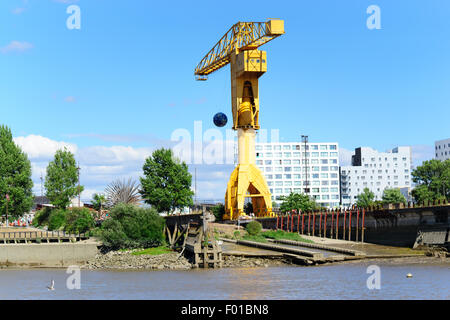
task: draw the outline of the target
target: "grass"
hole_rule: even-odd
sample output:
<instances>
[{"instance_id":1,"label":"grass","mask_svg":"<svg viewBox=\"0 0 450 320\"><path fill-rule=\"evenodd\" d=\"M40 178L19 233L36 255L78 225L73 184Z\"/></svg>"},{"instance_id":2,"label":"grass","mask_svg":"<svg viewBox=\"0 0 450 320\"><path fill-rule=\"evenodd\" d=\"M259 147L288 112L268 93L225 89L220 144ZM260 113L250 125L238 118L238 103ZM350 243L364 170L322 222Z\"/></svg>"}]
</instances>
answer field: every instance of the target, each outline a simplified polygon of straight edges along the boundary
<instances>
[{"instance_id":1,"label":"grass","mask_svg":"<svg viewBox=\"0 0 450 320\"><path fill-rule=\"evenodd\" d=\"M260 235L247 235L249 234L245 235L240 239L245 240L259 242L264 242L264 243L268 242L266 238L264 236Z\"/></svg>"},{"instance_id":2,"label":"grass","mask_svg":"<svg viewBox=\"0 0 450 320\"><path fill-rule=\"evenodd\" d=\"M278 240L284 239L285 240L290 240L308 243L315 243L311 240L309 240L302 237L297 233L293 233L280 230L276 230L278 231L265 231L260 234L264 237Z\"/></svg>"},{"instance_id":3,"label":"grass","mask_svg":"<svg viewBox=\"0 0 450 320\"><path fill-rule=\"evenodd\" d=\"M172 252L172 250L164 246L158 246L160 247L149 248L138 251L132 252L132 255L159 255L168 253Z\"/></svg>"}]
</instances>

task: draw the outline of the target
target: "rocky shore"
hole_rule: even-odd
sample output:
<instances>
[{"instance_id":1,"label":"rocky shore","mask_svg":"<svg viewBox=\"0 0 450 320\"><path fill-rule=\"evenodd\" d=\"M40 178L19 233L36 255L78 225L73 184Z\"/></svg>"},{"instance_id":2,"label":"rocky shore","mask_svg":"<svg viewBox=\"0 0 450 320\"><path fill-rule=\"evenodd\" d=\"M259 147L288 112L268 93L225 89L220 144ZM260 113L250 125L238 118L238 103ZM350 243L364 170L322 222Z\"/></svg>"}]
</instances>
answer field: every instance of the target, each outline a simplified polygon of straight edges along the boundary
<instances>
[{"instance_id":1,"label":"rocky shore","mask_svg":"<svg viewBox=\"0 0 450 320\"><path fill-rule=\"evenodd\" d=\"M97 254L94 258L87 261L81 268L91 270L102 270L106 269L117 270L187 270L192 268L191 263L184 256L180 256L179 253L175 252L157 255L133 255L131 251L111 251L105 254ZM227 268L242 267L265 267L280 266L290 264L282 259L273 259L253 257L249 258L240 256L223 255L223 267Z\"/></svg>"},{"instance_id":2,"label":"rocky shore","mask_svg":"<svg viewBox=\"0 0 450 320\"><path fill-rule=\"evenodd\" d=\"M133 255L133 250L128 251L111 251L105 254L98 254L93 258L87 261L81 268L91 270L172 270L188 270L193 268L189 260L177 252L173 252L157 255ZM237 255L223 255L223 268L258 268L284 266L293 265L291 261L281 258L246 257ZM436 264L449 263L449 259L444 257L432 256L420 256L414 257L369 258L364 260L367 263L398 264ZM361 260L348 260L350 261L336 262L336 264L355 263L361 263Z\"/></svg>"},{"instance_id":3,"label":"rocky shore","mask_svg":"<svg viewBox=\"0 0 450 320\"><path fill-rule=\"evenodd\" d=\"M111 251L105 254L97 254L95 258L87 261L81 268L93 270L100 269L110 269L131 270L135 269L156 270L186 270L192 267L188 260L183 256L179 256L179 253L175 252L157 255L133 255L131 251Z\"/></svg>"}]
</instances>

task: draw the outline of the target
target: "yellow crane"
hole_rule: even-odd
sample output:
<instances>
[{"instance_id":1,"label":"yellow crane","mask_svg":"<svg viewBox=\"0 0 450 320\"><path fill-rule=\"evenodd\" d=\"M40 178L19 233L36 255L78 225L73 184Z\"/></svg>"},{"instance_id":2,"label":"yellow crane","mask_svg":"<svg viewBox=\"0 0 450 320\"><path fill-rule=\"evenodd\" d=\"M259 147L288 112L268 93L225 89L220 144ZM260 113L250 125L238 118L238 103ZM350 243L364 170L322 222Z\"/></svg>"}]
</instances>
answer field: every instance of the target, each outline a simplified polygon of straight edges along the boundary
<instances>
[{"instance_id":1,"label":"yellow crane","mask_svg":"<svg viewBox=\"0 0 450 320\"><path fill-rule=\"evenodd\" d=\"M238 164L232 173L228 183L225 198L225 214L224 219L236 219L243 213L245 198L251 198L254 211L257 216L263 216L272 214L272 204L270 191L262 173L255 164L255 140L256 130L260 129L259 120L259 95L258 80L267 70L267 53L256 49L284 33L284 20L271 19L266 22L239 22L233 25L200 62L195 69L196 80L207 80L207 76L217 70L229 64L231 72L231 89L233 124L232 128L238 132Z\"/></svg>"}]
</instances>

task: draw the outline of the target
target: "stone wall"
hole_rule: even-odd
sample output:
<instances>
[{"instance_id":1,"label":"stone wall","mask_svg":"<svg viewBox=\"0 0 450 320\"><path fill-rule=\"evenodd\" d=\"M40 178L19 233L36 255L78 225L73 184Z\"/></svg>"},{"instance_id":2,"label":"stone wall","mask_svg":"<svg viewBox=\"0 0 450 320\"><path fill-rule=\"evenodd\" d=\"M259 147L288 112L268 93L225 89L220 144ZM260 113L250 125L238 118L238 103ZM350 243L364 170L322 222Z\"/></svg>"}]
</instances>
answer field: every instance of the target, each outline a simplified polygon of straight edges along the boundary
<instances>
[{"instance_id":1,"label":"stone wall","mask_svg":"<svg viewBox=\"0 0 450 320\"><path fill-rule=\"evenodd\" d=\"M88 260L95 257L98 252L98 243L45 243L35 244L0 244L0 266L15 267L66 267L70 265L83 264Z\"/></svg>"}]
</instances>

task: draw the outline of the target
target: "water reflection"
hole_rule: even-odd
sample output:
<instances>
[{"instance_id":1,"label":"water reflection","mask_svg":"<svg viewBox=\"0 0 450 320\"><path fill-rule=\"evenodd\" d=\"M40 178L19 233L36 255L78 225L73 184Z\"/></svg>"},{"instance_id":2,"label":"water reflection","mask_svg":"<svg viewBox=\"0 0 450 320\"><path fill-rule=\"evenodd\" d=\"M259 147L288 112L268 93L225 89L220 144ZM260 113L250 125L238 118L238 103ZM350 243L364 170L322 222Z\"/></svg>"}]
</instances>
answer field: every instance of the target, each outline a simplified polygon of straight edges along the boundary
<instances>
[{"instance_id":1,"label":"water reflection","mask_svg":"<svg viewBox=\"0 0 450 320\"><path fill-rule=\"evenodd\" d=\"M47 269L31 270L0 270L0 300L5 299L184 299L188 300L203 299L371 299L450 299L450 275L449 264L435 265L413 265L405 266L380 264L381 270L381 290L368 290L366 286L368 274L366 273L367 263L332 265L317 267L293 267L247 268L204 270L136 272L104 271L81 271L81 290L68 290L65 285L68 276L64 270ZM48 291L46 287L52 278L55 279L55 291ZM414 278L406 279L406 273L412 273Z\"/></svg>"}]
</instances>

